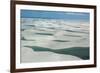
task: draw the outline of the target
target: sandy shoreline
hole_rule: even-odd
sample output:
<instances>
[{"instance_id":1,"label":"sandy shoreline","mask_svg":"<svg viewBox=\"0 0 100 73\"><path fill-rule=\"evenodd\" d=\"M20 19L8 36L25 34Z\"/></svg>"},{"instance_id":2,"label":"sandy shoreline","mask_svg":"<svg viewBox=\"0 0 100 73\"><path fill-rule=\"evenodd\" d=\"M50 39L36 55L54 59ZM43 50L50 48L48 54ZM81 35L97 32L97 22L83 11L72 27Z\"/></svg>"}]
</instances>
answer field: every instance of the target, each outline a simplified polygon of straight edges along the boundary
<instances>
[{"instance_id":1,"label":"sandy shoreline","mask_svg":"<svg viewBox=\"0 0 100 73\"><path fill-rule=\"evenodd\" d=\"M59 54L47 51L43 52L36 52L34 51L30 48L23 47L25 48L21 48L21 62L23 63L27 63L34 62L32 63L37 62L49 62L62 61L68 61L79 60L83 60L78 57L70 55Z\"/></svg>"}]
</instances>

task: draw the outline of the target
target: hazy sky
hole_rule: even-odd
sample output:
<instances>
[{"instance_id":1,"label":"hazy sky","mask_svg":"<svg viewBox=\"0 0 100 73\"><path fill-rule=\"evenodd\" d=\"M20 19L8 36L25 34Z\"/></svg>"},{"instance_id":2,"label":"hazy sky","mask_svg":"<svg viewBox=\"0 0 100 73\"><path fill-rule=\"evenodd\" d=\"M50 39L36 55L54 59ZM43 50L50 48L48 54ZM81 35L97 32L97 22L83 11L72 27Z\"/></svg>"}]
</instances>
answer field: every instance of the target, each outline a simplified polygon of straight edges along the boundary
<instances>
[{"instance_id":1,"label":"hazy sky","mask_svg":"<svg viewBox=\"0 0 100 73\"><path fill-rule=\"evenodd\" d=\"M85 21L89 22L90 18L90 14L85 12L70 12L64 11L66 12L62 11L50 11L36 10L21 10L21 18L40 18L53 19L61 19L72 20L76 20L80 21L78 20Z\"/></svg>"}]
</instances>

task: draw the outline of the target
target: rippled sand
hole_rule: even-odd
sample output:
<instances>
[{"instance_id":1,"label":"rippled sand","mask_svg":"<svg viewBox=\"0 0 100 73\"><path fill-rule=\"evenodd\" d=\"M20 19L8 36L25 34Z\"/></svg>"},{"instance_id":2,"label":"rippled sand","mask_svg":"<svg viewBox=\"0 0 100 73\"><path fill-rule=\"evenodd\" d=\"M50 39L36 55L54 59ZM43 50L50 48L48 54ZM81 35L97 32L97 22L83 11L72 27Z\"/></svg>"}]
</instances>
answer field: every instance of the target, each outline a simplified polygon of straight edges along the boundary
<instances>
[{"instance_id":1,"label":"rippled sand","mask_svg":"<svg viewBox=\"0 0 100 73\"><path fill-rule=\"evenodd\" d=\"M31 46L43 47L48 48L55 50L59 50L64 48L68 49L66 48L77 47L89 47L89 24L85 22L80 23L78 22L71 22L63 20L59 20L45 19L34 19L28 18L24 18L20 20L22 21L21 24L22 24L21 27L21 48L22 46L21 51L21 62L39 62L52 61L56 61L73 60L80 60L80 58L76 56L61 54L56 53L49 51L40 51L38 52L31 49L35 49L33 48L29 48ZM29 47L25 47L25 46L29 46Z\"/></svg>"}]
</instances>

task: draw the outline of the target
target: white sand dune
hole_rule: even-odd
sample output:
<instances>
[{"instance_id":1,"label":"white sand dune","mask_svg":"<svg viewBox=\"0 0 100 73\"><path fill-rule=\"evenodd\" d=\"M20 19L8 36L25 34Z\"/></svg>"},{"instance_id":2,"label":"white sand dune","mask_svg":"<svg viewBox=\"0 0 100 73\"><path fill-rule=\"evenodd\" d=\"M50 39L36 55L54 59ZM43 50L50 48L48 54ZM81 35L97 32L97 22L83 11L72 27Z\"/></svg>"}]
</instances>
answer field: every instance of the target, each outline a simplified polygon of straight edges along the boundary
<instances>
[{"instance_id":1,"label":"white sand dune","mask_svg":"<svg viewBox=\"0 0 100 73\"><path fill-rule=\"evenodd\" d=\"M43 19L39 19L25 18L20 20L22 20L21 24L22 23L21 29L25 29L21 32L21 37L25 38L23 39L21 39L21 62L43 62L54 61L77 60L81 60L80 58L73 56L69 55L59 54L51 52L47 51L49 52L36 52L31 49L32 48L27 48L23 46L36 46L48 48L53 49L60 49L74 47L89 47L89 23L85 22L71 22L63 20ZM59 40L57 41L54 40Z\"/></svg>"},{"instance_id":2,"label":"white sand dune","mask_svg":"<svg viewBox=\"0 0 100 73\"><path fill-rule=\"evenodd\" d=\"M66 61L79 60L83 60L75 56L69 55L59 54L51 52L47 51L49 52L36 52L31 49L32 48L22 47L21 50L21 62L24 63L37 62L48 62L61 61Z\"/></svg>"}]
</instances>

